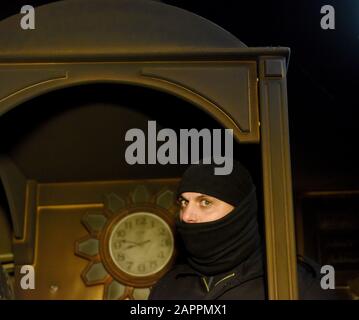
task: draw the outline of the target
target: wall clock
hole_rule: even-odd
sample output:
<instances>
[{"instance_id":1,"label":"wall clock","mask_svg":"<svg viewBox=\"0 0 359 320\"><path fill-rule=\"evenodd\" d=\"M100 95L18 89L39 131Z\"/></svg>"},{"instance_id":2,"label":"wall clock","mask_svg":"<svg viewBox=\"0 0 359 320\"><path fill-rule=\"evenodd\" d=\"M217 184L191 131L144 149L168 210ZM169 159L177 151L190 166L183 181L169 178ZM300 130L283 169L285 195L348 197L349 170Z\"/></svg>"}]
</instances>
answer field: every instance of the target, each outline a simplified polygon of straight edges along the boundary
<instances>
[{"instance_id":1,"label":"wall clock","mask_svg":"<svg viewBox=\"0 0 359 320\"><path fill-rule=\"evenodd\" d=\"M116 216L108 225L106 231L101 239L101 249L102 259L107 269L118 279L124 283L133 286L149 286L155 283L168 269L167 267L174 257L175 250L174 246L173 223L160 208L148 206L143 207L136 207L128 209Z\"/></svg>"}]
</instances>

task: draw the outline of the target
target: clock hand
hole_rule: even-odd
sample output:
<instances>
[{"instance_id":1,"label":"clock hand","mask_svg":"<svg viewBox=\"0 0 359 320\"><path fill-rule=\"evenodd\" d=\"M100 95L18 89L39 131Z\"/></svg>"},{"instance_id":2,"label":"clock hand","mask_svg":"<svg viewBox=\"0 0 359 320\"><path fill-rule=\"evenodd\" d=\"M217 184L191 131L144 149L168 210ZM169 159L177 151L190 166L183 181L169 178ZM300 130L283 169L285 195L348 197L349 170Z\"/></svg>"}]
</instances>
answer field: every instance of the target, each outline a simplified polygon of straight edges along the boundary
<instances>
[{"instance_id":1,"label":"clock hand","mask_svg":"<svg viewBox=\"0 0 359 320\"><path fill-rule=\"evenodd\" d=\"M131 244L125 248L123 249L126 250L137 246L141 246L147 243L151 242L151 240L145 240L145 241L137 243L132 241L127 241L132 243L134 244Z\"/></svg>"},{"instance_id":2,"label":"clock hand","mask_svg":"<svg viewBox=\"0 0 359 320\"><path fill-rule=\"evenodd\" d=\"M149 240L146 240L139 243L140 247L141 246L144 244L151 242L150 238Z\"/></svg>"},{"instance_id":3,"label":"clock hand","mask_svg":"<svg viewBox=\"0 0 359 320\"><path fill-rule=\"evenodd\" d=\"M123 249L124 250L125 250L138 246L137 244L133 244L131 245L130 245Z\"/></svg>"},{"instance_id":4,"label":"clock hand","mask_svg":"<svg viewBox=\"0 0 359 320\"><path fill-rule=\"evenodd\" d=\"M119 240L124 243L131 243L136 245L140 244L139 243L132 241L123 239Z\"/></svg>"}]
</instances>

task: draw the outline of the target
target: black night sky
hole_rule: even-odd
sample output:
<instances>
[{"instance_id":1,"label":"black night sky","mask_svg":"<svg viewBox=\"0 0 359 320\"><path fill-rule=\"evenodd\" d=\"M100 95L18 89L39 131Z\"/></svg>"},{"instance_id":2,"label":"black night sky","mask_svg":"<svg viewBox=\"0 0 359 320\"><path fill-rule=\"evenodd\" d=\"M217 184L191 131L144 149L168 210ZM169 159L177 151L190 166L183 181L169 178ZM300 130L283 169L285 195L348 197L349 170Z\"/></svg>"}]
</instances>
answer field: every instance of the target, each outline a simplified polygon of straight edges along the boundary
<instances>
[{"instance_id":1,"label":"black night sky","mask_svg":"<svg viewBox=\"0 0 359 320\"><path fill-rule=\"evenodd\" d=\"M357 154L357 119L359 72L359 1L355 0L334 1L330 0L279 1L213 1L197 0L193 1L167 0L162 2L188 10L208 19L228 30L248 46L280 46L292 48L288 74L288 93L291 148L294 187L296 191L309 190L342 190L359 188L359 158ZM55 1L5 1L1 2L0 19L19 13L22 5L31 3L34 7ZM335 10L335 30L321 30L320 21L323 15L319 11L323 5L332 5Z\"/></svg>"}]
</instances>

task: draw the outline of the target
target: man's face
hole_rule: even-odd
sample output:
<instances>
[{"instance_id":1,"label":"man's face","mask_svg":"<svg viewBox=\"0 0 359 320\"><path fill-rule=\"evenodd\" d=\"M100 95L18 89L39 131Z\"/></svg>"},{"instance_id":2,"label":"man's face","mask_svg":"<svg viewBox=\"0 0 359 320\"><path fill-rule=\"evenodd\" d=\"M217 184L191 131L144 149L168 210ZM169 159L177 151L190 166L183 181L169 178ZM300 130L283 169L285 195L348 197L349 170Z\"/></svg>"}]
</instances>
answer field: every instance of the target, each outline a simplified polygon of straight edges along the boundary
<instances>
[{"instance_id":1,"label":"man's face","mask_svg":"<svg viewBox=\"0 0 359 320\"><path fill-rule=\"evenodd\" d=\"M186 192L181 194L179 198L180 208L180 218L182 222L189 223L201 223L213 221L217 220L225 216L235 208L231 205L214 197L209 196L204 194L193 192Z\"/></svg>"}]
</instances>

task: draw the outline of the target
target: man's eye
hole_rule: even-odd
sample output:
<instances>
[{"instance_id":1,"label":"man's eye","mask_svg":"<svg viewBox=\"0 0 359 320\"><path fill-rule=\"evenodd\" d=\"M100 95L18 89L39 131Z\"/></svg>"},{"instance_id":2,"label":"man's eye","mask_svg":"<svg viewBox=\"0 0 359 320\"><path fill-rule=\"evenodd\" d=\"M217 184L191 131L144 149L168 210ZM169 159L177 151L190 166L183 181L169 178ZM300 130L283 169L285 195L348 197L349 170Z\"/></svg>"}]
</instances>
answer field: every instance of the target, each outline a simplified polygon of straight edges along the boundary
<instances>
[{"instance_id":1,"label":"man's eye","mask_svg":"<svg viewBox=\"0 0 359 320\"><path fill-rule=\"evenodd\" d=\"M180 199L178 202L181 207L185 207L187 205L187 201L183 199Z\"/></svg>"},{"instance_id":2,"label":"man's eye","mask_svg":"<svg viewBox=\"0 0 359 320\"><path fill-rule=\"evenodd\" d=\"M206 207L211 205L211 202L205 199L201 200L201 206L205 206Z\"/></svg>"}]
</instances>

